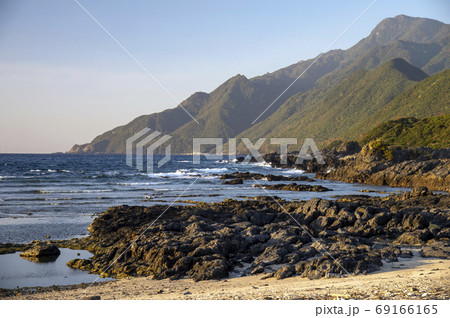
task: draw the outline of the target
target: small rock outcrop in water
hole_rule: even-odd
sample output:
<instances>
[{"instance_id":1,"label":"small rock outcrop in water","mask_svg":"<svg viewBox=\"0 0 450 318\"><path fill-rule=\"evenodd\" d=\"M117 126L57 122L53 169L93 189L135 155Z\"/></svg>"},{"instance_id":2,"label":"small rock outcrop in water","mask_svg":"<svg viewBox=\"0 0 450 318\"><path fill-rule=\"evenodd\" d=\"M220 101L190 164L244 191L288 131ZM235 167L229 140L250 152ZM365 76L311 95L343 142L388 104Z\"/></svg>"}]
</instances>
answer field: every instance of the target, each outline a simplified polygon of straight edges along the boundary
<instances>
[{"instance_id":1,"label":"small rock outcrop in water","mask_svg":"<svg viewBox=\"0 0 450 318\"><path fill-rule=\"evenodd\" d=\"M89 260L72 260L67 264L72 267L117 277L138 276L149 276L155 279L189 277L195 280L220 279L226 277L232 272L247 275L265 273L279 279L295 275L311 278L336 277L343 275L368 273L381 268L383 260L387 262L397 262L399 257L411 257L410 245L420 246L422 255L428 257L449 257L450 198L446 195L436 195L425 189L415 189L407 198L402 194L381 198L361 197L343 197L337 200L312 199L306 202L295 202L266 200L262 201L253 200L241 201L228 199L223 202L190 206L112 207L95 219L89 228L90 236L83 239L83 244L95 255ZM138 237L140 238L129 246Z\"/></svg>"},{"instance_id":2,"label":"small rock outcrop in water","mask_svg":"<svg viewBox=\"0 0 450 318\"><path fill-rule=\"evenodd\" d=\"M241 179L230 179L232 180L227 180L221 183L224 185L230 185L243 184L243 180Z\"/></svg>"},{"instance_id":3,"label":"small rock outcrop in water","mask_svg":"<svg viewBox=\"0 0 450 318\"><path fill-rule=\"evenodd\" d=\"M294 191L308 191L319 192L332 191L332 190L322 186L318 185L313 185L315 186L300 184L292 183L290 184L281 184L269 185L263 184L265 185L257 184L253 186L256 187L261 187L267 190L275 190Z\"/></svg>"},{"instance_id":4,"label":"small rock outcrop in water","mask_svg":"<svg viewBox=\"0 0 450 318\"><path fill-rule=\"evenodd\" d=\"M31 242L32 246L20 254L21 257L37 262L43 262L54 261L60 255L60 251L57 246L48 242L35 241Z\"/></svg>"},{"instance_id":5,"label":"small rock outcrop in water","mask_svg":"<svg viewBox=\"0 0 450 318\"><path fill-rule=\"evenodd\" d=\"M222 174L219 179L227 179L254 180L267 179L267 181L301 181L314 182L315 180L310 178L306 176L290 176L276 175L270 174L266 175L258 173L242 172L233 172L235 173L227 174Z\"/></svg>"}]
</instances>

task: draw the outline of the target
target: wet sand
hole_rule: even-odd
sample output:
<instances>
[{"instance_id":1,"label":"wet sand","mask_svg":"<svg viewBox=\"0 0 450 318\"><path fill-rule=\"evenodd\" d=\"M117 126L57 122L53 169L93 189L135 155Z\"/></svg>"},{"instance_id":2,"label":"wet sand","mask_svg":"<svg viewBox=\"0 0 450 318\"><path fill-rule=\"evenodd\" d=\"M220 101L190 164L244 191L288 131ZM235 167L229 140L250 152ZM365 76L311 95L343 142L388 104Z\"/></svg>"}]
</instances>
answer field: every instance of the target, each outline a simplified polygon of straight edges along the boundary
<instances>
[{"instance_id":1,"label":"wet sand","mask_svg":"<svg viewBox=\"0 0 450 318\"><path fill-rule=\"evenodd\" d=\"M297 276L280 280L273 278L265 278L266 274L243 277L232 278L216 281L205 281L195 282L191 279L169 280L154 280L146 277L126 279L92 285L88 288L84 287L56 287L40 288L36 290L22 289L16 291L14 296L2 296L3 299L147 299L450 299L450 287L448 283L450 276L450 260L434 259L426 259L418 257L410 259L400 258L399 262L385 263L381 270L373 274L311 280Z\"/></svg>"}]
</instances>

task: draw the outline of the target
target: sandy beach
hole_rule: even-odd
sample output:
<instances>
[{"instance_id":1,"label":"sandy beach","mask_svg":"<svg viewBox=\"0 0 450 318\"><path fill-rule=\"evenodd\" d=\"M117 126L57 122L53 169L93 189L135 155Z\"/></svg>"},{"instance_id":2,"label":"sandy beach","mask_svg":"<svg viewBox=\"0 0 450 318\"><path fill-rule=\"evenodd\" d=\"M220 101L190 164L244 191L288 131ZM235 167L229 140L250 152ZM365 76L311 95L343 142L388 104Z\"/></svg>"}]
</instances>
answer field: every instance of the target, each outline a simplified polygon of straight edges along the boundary
<instances>
[{"instance_id":1,"label":"sandy beach","mask_svg":"<svg viewBox=\"0 0 450 318\"><path fill-rule=\"evenodd\" d=\"M15 295L7 296L3 295L2 299L103 299L241 299L281 299L285 300L294 299L448 299L450 295L450 287L448 283L450 276L450 260L415 258L409 259L402 259L394 263L385 263L381 270L368 275L360 275L312 280L298 276L279 280L272 277L265 279L266 274L217 280L195 282L191 279L169 280L155 280L145 277L120 280L93 285L86 287L63 286L34 289L25 288L15 291Z\"/></svg>"}]
</instances>

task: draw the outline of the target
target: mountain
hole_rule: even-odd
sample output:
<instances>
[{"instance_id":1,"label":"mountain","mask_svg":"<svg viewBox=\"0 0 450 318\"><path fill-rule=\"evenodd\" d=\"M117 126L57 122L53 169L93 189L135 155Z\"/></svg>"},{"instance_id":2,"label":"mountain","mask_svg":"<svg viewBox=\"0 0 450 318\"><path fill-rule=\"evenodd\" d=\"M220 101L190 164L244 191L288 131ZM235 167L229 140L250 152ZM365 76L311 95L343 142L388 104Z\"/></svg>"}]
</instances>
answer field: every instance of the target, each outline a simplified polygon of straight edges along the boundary
<instances>
[{"instance_id":1,"label":"mountain","mask_svg":"<svg viewBox=\"0 0 450 318\"><path fill-rule=\"evenodd\" d=\"M370 127L377 125L389 120L396 119L400 117L415 117L420 119L433 116L446 114L450 113L450 69L429 77L418 83L403 93L399 95L391 102L373 114L365 120L360 121L355 127L355 131L361 131Z\"/></svg>"},{"instance_id":2,"label":"mountain","mask_svg":"<svg viewBox=\"0 0 450 318\"><path fill-rule=\"evenodd\" d=\"M425 66L424 64L423 70L429 74L433 74L446 69L450 68L450 36L449 36L442 40L436 43L442 47L438 54L431 58Z\"/></svg>"},{"instance_id":3,"label":"mountain","mask_svg":"<svg viewBox=\"0 0 450 318\"><path fill-rule=\"evenodd\" d=\"M125 140L146 127L150 127L155 130L168 134L175 130L179 127L187 123L192 119L178 105L178 107L150 115L144 115L136 118L126 125L120 126L106 132L96 137L91 143L82 145L74 145L69 152L72 153L125 153ZM208 94L200 92L196 92L180 104L193 116L197 116L203 105L208 98Z\"/></svg>"},{"instance_id":4,"label":"mountain","mask_svg":"<svg viewBox=\"0 0 450 318\"><path fill-rule=\"evenodd\" d=\"M381 21L368 36L347 50L332 50L322 55L314 62L315 58L299 62L276 71L249 79L242 75L232 77L210 93L198 92L192 95L181 104L200 124L193 121L180 106L157 113L140 116L129 123L106 132L98 136L90 143L82 145L76 145L68 152L75 153L125 153L125 139L146 127L171 135L172 152L177 153L191 152L192 137L221 137L250 136L265 137L282 132L286 134L296 131L296 120L304 117L325 119L333 113L337 115L339 107L326 108L333 101L342 106L342 99L354 101L353 110L358 110L358 107L368 107L368 113L363 113L362 120L399 94L419 79L426 75L410 65L429 70L431 75L449 67L449 42L450 26L435 20L409 17L403 15ZM332 127L322 125L320 129L314 129L314 134L321 140L327 140L335 132L342 133L342 137L351 137L355 134L345 134L345 127L335 127L336 123L332 122ZM394 74L392 79L385 78L384 82L376 83L373 78L380 74L379 80L383 79L382 73L370 73L385 62L398 57L408 61L395 66L385 67L385 72ZM357 97L345 96L336 90L343 89L348 95L355 84L366 93L359 92ZM267 108L296 78L298 79L271 107ZM327 115L319 116L315 104ZM253 127L252 122L267 109ZM386 81L391 83L392 87L384 87ZM405 74L401 69L402 65L408 69ZM365 81L366 85L359 85L359 81ZM341 125L347 125L347 121L343 120ZM375 103L371 106L371 99L375 99ZM373 85L372 89L368 89L368 84ZM378 94L376 90L386 90ZM399 83L394 83L394 79L398 79ZM287 119L290 125L284 125Z\"/></svg>"},{"instance_id":5,"label":"mountain","mask_svg":"<svg viewBox=\"0 0 450 318\"><path fill-rule=\"evenodd\" d=\"M259 125L242 133L239 137L254 139L262 135L266 137L289 137L301 139L312 137L316 143L320 144L336 138L343 139L355 139L362 133L366 132L370 127L362 127L357 130L353 128L360 122L369 118L373 114L383 108L397 96L418 82L428 77L424 72L402 59L392 59L374 70L361 70L357 71L341 82L329 89L327 94L318 100L310 97L308 92L290 99L277 113L282 113L284 117L274 117L278 114L271 115L270 120L266 120ZM262 147L262 151L270 151Z\"/></svg>"},{"instance_id":6,"label":"mountain","mask_svg":"<svg viewBox=\"0 0 450 318\"><path fill-rule=\"evenodd\" d=\"M420 147L428 147L437 149L444 148L450 148L450 114L437 116L420 119L412 117L388 121L368 132L361 141L361 144L366 144L372 141L380 141L383 145L406 148L411 147L415 148Z\"/></svg>"},{"instance_id":7,"label":"mountain","mask_svg":"<svg viewBox=\"0 0 450 318\"><path fill-rule=\"evenodd\" d=\"M365 51L373 47L386 44L400 40L418 43L426 43L439 41L449 36L450 26L441 22L432 19L412 17L404 15L399 15L393 18L387 18L380 22L372 31L369 36L363 39L350 49L351 54L360 55Z\"/></svg>"},{"instance_id":8,"label":"mountain","mask_svg":"<svg viewBox=\"0 0 450 318\"><path fill-rule=\"evenodd\" d=\"M138 117L129 123L106 132L96 137L91 143L73 146L69 153L125 153L125 140L146 127L150 128L172 136L171 143L172 151L176 153L192 152L192 137L233 137L247 128L256 117L256 115L262 113L292 82L297 76L307 69L313 60L311 59L265 75L249 79L239 74L231 78L210 93L196 92L180 104L197 119L198 124L179 106L162 112ZM309 90L313 87L316 81L336 68L341 58L341 51L330 51L319 58L317 62L288 90L261 116L261 121L269 116L290 96L296 93Z\"/></svg>"}]
</instances>

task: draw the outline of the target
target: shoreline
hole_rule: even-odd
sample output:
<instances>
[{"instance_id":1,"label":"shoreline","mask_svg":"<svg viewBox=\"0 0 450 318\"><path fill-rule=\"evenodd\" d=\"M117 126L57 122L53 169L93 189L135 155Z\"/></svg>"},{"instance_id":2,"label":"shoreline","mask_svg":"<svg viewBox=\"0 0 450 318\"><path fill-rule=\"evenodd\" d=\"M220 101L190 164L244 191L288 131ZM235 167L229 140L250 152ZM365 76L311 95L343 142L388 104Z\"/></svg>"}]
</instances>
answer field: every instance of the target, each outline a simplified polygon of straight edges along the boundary
<instances>
[{"instance_id":1,"label":"shoreline","mask_svg":"<svg viewBox=\"0 0 450 318\"><path fill-rule=\"evenodd\" d=\"M110 208L95 219L89 228L91 235L84 238L50 242L59 247L88 250L95 255L88 260L75 259L68 262L69 267L99 274L118 279L116 281L97 284L93 290L104 298L133 299L133 290L140 286L145 290L137 296L147 299L247 299L268 299L267 297L285 299L332 299L339 294L348 298L369 299L380 297L376 283L380 280L396 281L399 286L405 286L393 273L402 273L417 280L413 291L423 291L420 297L450 298L449 289L438 281L427 284L423 278L438 274L445 283L450 275L448 231L448 195L433 194L422 187L410 192L382 197L369 197L349 196L334 200L313 199L305 202L275 201L267 196L244 201L229 200L211 204L201 203L191 206L173 206L158 222L147 229L148 233L132 246L124 258L119 256L142 230L164 211L167 206L137 207L122 206ZM2 290L0 298L16 299L55 299L68 299L90 284L76 286L39 287ZM397 290L398 297L419 297L417 293L408 294L403 287L390 286L387 290ZM372 287L369 294L353 283L363 280ZM302 225L295 224L283 210L292 212ZM31 245L11 245L11 249L25 249ZM323 286L333 282L333 293ZM169 295L163 291L171 286L175 289ZM119 261L109 269L109 264L118 257ZM225 292L217 289L227 282ZM270 290L274 293L269 297L263 290ZM116 288L125 292L121 294L115 293ZM352 293L344 291L344 284ZM246 290L252 284L254 290ZM311 291L310 286L320 288ZM354 294L358 289L361 295Z\"/></svg>"},{"instance_id":2,"label":"shoreline","mask_svg":"<svg viewBox=\"0 0 450 318\"><path fill-rule=\"evenodd\" d=\"M447 194L434 194L426 188L420 187L411 191L382 197L361 195L345 195L331 200L313 199L306 201L291 201L272 197L269 190L268 195L242 201L230 199L214 203L197 202L189 206L123 206L111 207L96 217L89 227L90 236L49 242L59 247L88 250L95 255L88 260L75 259L68 262L67 266L118 280L92 285L93 295L86 294L87 299L137 299L221 299L385 299L396 299L446 299L450 298L449 288L444 285L450 275L449 233L448 228L450 199ZM0 299L75 299L90 283L78 285L65 285L50 287L33 287L0 290ZM0 244L0 254L27 249L33 244L11 244ZM241 180L257 177L264 179L264 175L242 174L223 175L221 179ZM122 259L129 243L146 228L147 234L133 246ZM279 176L271 176L268 181L309 181ZM414 285L399 281L394 274L415 279ZM428 284L423 275L441 278ZM380 289L395 291L386 296L379 293ZM359 288L361 279L371 288ZM385 287L377 286L378 281L389 281ZM110 268L111 260L120 260ZM238 278L235 272L244 266ZM295 223L288 217L292 212ZM145 291L134 294L139 288Z\"/></svg>"},{"instance_id":3,"label":"shoreline","mask_svg":"<svg viewBox=\"0 0 450 318\"><path fill-rule=\"evenodd\" d=\"M450 192L450 176L448 172L450 168L450 148L434 149L425 147L409 149L398 149L388 150L389 156L386 156L386 149L367 144L361 148L358 142L345 142L337 148L324 149L325 165L318 164L316 160L305 161L300 165L296 163L296 154L292 153L288 154L285 165L281 163L280 154L267 154L263 156L264 160L270 163L272 167L301 169L307 172L315 173L314 179L333 180L349 183L357 183L382 186L413 188L422 186L434 191L441 191Z\"/></svg>"},{"instance_id":4,"label":"shoreline","mask_svg":"<svg viewBox=\"0 0 450 318\"><path fill-rule=\"evenodd\" d=\"M333 299L450 299L450 287L447 283L450 277L450 260L434 259L421 259L416 257L412 259L400 259L399 263L387 263L379 271L366 275L361 275L311 280L297 276L279 280L272 278L264 279L264 274L218 280L212 280L197 282L185 278L177 280L164 279L160 280L153 280L147 277L127 278L102 283L47 287L25 288L14 290L3 290L0 295L0 299L21 300L46 299L127 299L192 300L197 299L216 300L239 299L281 300L310 299L320 300Z\"/></svg>"}]
</instances>

